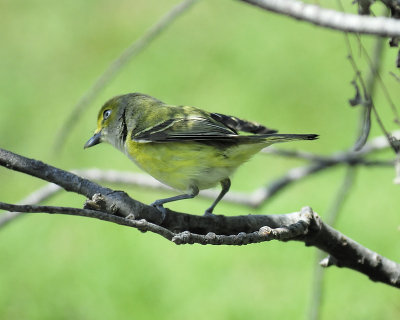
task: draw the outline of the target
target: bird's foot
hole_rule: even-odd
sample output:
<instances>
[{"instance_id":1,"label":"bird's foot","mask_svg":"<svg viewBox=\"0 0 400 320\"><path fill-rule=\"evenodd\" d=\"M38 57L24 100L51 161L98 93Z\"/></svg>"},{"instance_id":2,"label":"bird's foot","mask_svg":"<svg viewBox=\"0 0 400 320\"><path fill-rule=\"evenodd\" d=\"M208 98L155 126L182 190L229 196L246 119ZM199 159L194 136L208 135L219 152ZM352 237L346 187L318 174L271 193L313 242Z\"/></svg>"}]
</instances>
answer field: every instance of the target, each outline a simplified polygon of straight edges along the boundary
<instances>
[{"instance_id":1,"label":"bird's foot","mask_svg":"<svg viewBox=\"0 0 400 320\"><path fill-rule=\"evenodd\" d=\"M203 216L208 217L212 217L216 215L214 214L213 214L211 210L210 212L208 208L204 213Z\"/></svg>"},{"instance_id":2,"label":"bird's foot","mask_svg":"<svg viewBox=\"0 0 400 320\"><path fill-rule=\"evenodd\" d=\"M162 203L159 202L159 200L157 200L152 203L151 202L151 206L155 207L162 215L162 221L164 221L166 216L166 208L164 208Z\"/></svg>"}]
</instances>

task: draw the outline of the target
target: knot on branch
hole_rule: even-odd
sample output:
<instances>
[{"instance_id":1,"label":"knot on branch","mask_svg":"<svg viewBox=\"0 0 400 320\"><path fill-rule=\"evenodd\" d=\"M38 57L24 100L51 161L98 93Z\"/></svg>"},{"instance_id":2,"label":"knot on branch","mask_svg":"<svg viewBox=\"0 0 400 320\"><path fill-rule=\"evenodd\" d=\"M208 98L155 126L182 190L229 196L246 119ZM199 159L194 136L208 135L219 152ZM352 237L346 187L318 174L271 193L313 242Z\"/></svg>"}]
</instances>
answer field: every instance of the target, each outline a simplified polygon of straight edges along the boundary
<instances>
[{"instance_id":1,"label":"knot on branch","mask_svg":"<svg viewBox=\"0 0 400 320\"><path fill-rule=\"evenodd\" d=\"M193 234L188 231L184 231L176 235L172 238L172 242L173 242L178 245L181 244L191 244L195 243L194 238L194 234Z\"/></svg>"},{"instance_id":2,"label":"knot on branch","mask_svg":"<svg viewBox=\"0 0 400 320\"><path fill-rule=\"evenodd\" d=\"M307 224L308 227L304 235L306 235L305 244L307 246L312 246L315 244L315 240L319 235L322 229L323 223L320 218L318 214L313 211L312 208L307 206L308 207L303 207L300 212L300 218L299 222L303 221L303 222Z\"/></svg>"},{"instance_id":3,"label":"knot on branch","mask_svg":"<svg viewBox=\"0 0 400 320\"><path fill-rule=\"evenodd\" d=\"M126 192L122 191L116 191L109 189L102 193L95 193L91 199L87 199L84 205L84 209L88 209L105 212L110 213L108 214L124 217L129 217L128 220L136 220L145 217L147 221L160 224L163 220L160 212L152 207L143 204L130 198Z\"/></svg>"},{"instance_id":4,"label":"knot on branch","mask_svg":"<svg viewBox=\"0 0 400 320\"><path fill-rule=\"evenodd\" d=\"M143 233L144 233L150 230L149 225L149 223L144 219L140 219L142 220L138 220L136 224L138 230L142 232ZM126 219L130 219L129 215Z\"/></svg>"},{"instance_id":5,"label":"knot on branch","mask_svg":"<svg viewBox=\"0 0 400 320\"><path fill-rule=\"evenodd\" d=\"M278 240L284 241L296 238L296 237L301 236L307 234L308 230L309 222L302 220L296 222L287 226L272 229L268 226L264 226L259 229L258 233L260 237L263 241Z\"/></svg>"},{"instance_id":6,"label":"knot on branch","mask_svg":"<svg viewBox=\"0 0 400 320\"><path fill-rule=\"evenodd\" d=\"M306 206L301 209L300 214L300 218L299 222L305 223L308 227L306 231L308 232L315 229L320 230L321 228L322 223L318 214L313 211L311 207L307 206Z\"/></svg>"},{"instance_id":7,"label":"knot on branch","mask_svg":"<svg viewBox=\"0 0 400 320\"><path fill-rule=\"evenodd\" d=\"M119 208L117 204L111 199L99 193L95 193L92 197L92 199L88 199L86 200L83 208L93 210L106 212L113 215L119 215ZM117 192L125 193L121 191L114 191ZM129 214L130 217L133 214Z\"/></svg>"},{"instance_id":8,"label":"knot on branch","mask_svg":"<svg viewBox=\"0 0 400 320\"><path fill-rule=\"evenodd\" d=\"M106 201L103 195L99 193L95 193L92 198L93 199L87 199L84 204L83 208L86 209L101 211L106 211Z\"/></svg>"}]
</instances>

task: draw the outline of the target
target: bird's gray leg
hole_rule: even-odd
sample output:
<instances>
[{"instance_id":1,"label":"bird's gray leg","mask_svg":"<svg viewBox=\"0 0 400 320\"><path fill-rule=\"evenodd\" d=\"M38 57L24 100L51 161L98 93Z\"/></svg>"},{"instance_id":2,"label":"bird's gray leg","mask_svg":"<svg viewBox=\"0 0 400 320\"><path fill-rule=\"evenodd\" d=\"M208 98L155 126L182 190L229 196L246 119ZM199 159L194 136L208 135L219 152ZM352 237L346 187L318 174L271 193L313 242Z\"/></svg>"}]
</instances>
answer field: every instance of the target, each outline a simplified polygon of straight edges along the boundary
<instances>
[{"instance_id":1,"label":"bird's gray leg","mask_svg":"<svg viewBox=\"0 0 400 320\"><path fill-rule=\"evenodd\" d=\"M162 206L166 203L175 201L180 200L193 198L198 195L199 191L198 187L196 186L192 186L191 188L191 192L187 194L183 194L163 199L161 199L154 201L151 205L158 209L162 214L163 221L165 219L166 213L166 209Z\"/></svg>"},{"instance_id":2,"label":"bird's gray leg","mask_svg":"<svg viewBox=\"0 0 400 320\"><path fill-rule=\"evenodd\" d=\"M220 193L216 199L210 207L206 210L204 214L205 216L209 215L213 215L213 211L215 207L219 202L225 195L229 190L231 185L231 182L229 178L223 179L225 180L220 181L222 189Z\"/></svg>"}]
</instances>

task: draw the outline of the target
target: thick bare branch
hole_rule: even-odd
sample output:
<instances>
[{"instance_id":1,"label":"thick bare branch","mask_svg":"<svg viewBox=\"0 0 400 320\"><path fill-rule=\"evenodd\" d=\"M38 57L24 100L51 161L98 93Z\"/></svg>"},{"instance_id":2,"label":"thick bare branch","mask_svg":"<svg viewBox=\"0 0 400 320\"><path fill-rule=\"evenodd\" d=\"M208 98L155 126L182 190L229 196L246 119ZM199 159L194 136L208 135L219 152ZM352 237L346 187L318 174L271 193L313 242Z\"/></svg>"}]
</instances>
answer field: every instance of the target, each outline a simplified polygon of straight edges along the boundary
<instances>
[{"instance_id":1,"label":"thick bare branch","mask_svg":"<svg viewBox=\"0 0 400 320\"><path fill-rule=\"evenodd\" d=\"M60 207L38 206L25 205L25 206L0 203L0 209L30 212L41 212L66 214L90 217L137 228L142 231L149 231L157 233L177 244L191 244L196 243L218 245L242 245L273 240L287 241L292 240L303 241L308 246L315 246L328 253L335 258L337 266L350 268L365 274L373 281L379 281L400 288L400 265L366 248L323 223L318 216L308 207L303 208L300 212L280 215L254 215L230 217L222 216L195 216L168 210L166 218L161 225L150 223L145 220L132 220L128 217L121 217L95 210ZM125 199L115 199L115 204L119 205Z\"/></svg>"},{"instance_id":2,"label":"thick bare branch","mask_svg":"<svg viewBox=\"0 0 400 320\"><path fill-rule=\"evenodd\" d=\"M311 23L319 26L346 32L374 35L386 37L393 37L400 36L400 21L390 18L350 14L320 7L320 6L309 4L296 0L239 0L263 9L288 16L293 18Z\"/></svg>"},{"instance_id":3,"label":"thick bare branch","mask_svg":"<svg viewBox=\"0 0 400 320\"><path fill-rule=\"evenodd\" d=\"M96 194L102 194L105 198L105 211L122 216L127 216L135 211L135 218L142 218L141 213L145 214L147 221L158 222L162 220L160 212L154 208L145 205L137 201L133 201L127 194L121 191L115 191L101 186L91 181L82 178L74 174L54 167L37 160L27 158L5 150L0 148L0 165L13 170L25 173L30 175L56 184L63 188L67 191L71 191L84 196L90 199ZM114 203L116 198L121 199L125 199L117 209Z\"/></svg>"},{"instance_id":4,"label":"thick bare branch","mask_svg":"<svg viewBox=\"0 0 400 320\"><path fill-rule=\"evenodd\" d=\"M400 265L380 256L326 225L319 218L310 208L304 208L299 212L281 215L253 215L229 217L219 215L211 216L198 216L167 210L165 218L160 224L161 214L151 206L147 206L131 198L124 193L105 188L73 174L48 165L36 160L26 158L8 151L0 149L0 165L55 183L67 190L84 195L90 199L84 209L28 205L24 206L1 203L0 208L20 212L43 212L69 214L96 218L137 228L143 231L152 231L178 244L191 243L239 245L276 239L283 240L296 240L303 241L308 245L315 246L326 252L338 261L336 265L350 268L368 275L371 279L389 284L400 288ZM131 220L136 217L140 217L146 220ZM152 221L159 221L155 225Z\"/></svg>"}]
</instances>

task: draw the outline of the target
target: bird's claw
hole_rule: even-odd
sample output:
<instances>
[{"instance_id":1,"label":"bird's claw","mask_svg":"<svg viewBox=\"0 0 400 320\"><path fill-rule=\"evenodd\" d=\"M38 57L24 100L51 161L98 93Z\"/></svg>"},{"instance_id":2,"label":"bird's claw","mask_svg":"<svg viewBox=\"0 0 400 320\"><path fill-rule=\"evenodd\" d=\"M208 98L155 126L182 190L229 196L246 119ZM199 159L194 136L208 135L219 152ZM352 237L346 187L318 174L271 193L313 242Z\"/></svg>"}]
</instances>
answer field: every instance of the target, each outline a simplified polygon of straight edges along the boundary
<instances>
[{"instance_id":1,"label":"bird's claw","mask_svg":"<svg viewBox=\"0 0 400 320\"><path fill-rule=\"evenodd\" d=\"M164 208L162 204L160 204L157 200L150 205L154 207L162 214L162 221L164 221L166 216L166 208Z\"/></svg>"},{"instance_id":2,"label":"bird's claw","mask_svg":"<svg viewBox=\"0 0 400 320\"><path fill-rule=\"evenodd\" d=\"M203 215L203 216L208 217L212 217L216 215L214 214L208 210L206 210Z\"/></svg>"}]
</instances>

